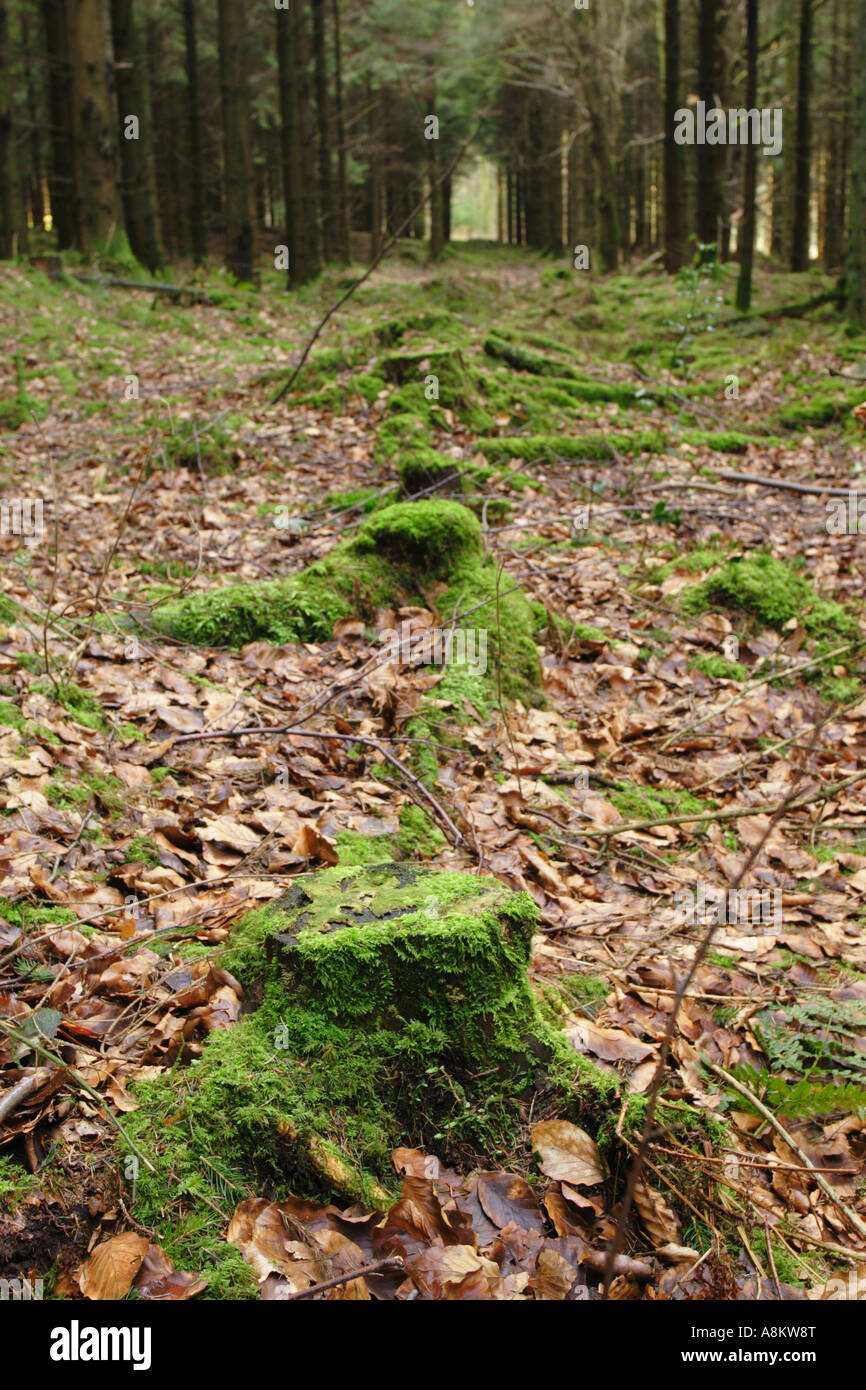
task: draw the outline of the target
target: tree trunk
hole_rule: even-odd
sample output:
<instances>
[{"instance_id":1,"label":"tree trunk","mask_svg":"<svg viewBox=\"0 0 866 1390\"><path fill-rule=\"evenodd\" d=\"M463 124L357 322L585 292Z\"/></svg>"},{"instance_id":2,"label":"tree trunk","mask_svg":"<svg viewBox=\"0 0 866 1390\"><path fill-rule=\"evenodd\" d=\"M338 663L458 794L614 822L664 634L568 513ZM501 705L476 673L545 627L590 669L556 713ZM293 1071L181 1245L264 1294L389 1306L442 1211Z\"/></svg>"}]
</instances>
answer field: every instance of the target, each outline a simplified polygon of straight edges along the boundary
<instances>
[{"instance_id":1,"label":"tree trunk","mask_svg":"<svg viewBox=\"0 0 866 1390\"><path fill-rule=\"evenodd\" d=\"M299 126L304 226L304 234L308 247L308 263L310 274L320 274L322 263L322 245L319 196L316 184L315 132L313 121L310 42L306 14L308 7L304 0L294 0L292 11L294 25L298 122Z\"/></svg>"},{"instance_id":2,"label":"tree trunk","mask_svg":"<svg viewBox=\"0 0 866 1390\"><path fill-rule=\"evenodd\" d=\"M680 23L679 0L665 0L664 17L664 173L665 269L670 275L679 270L686 262L686 246L683 199L684 193L682 149L675 142L675 114L679 104L680 62Z\"/></svg>"},{"instance_id":3,"label":"tree trunk","mask_svg":"<svg viewBox=\"0 0 866 1390\"><path fill-rule=\"evenodd\" d=\"M183 0L186 84L186 119L190 176L189 220L193 260L196 265L202 264L206 255L201 127L199 96L198 62L195 0Z\"/></svg>"},{"instance_id":4,"label":"tree trunk","mask_svg":"<svg viewBox=\"0 0 866 1390\"><path fill-rule=\"evenodd\" d=\"M0 0L0 258L9 259L18 251L26 249L26 227L20 200L13 114L8 15L8 6Z\"/></svg>"},{"instance_id":5,"label":"tree trunk","mask_svg":"<svg viewBox=\"0 0 866 1390\"><path fill-rule=\"evenodd\" d=\"M310 266L307 244L304 233L301 145L296 69L294 15L284 10L277 10L276 15L281 121L281 145L286 231L286 242L289 252L288 279L290 286L303 283L315 273Z\"/></svg>"},{"instance_id":6,"label":"tree trunk","mask_svg":"<svg viewBox=\"0 0 866 1390\"><path fill-rule=\"evenodd\" d=\"M325 20L325 0L312 0L315 73L316 109L318 136L318 162L319 190L322 212L322 250L325 260L331 259L335 253L335 228L337 219L331 157L332 122L327 77L327 58Z\"/></svg>"},{"instance_id":7,"label":"tree trunk","mask_svg":"<svg viewBox=\"0 0 866 1390\"><path fill-rule=\"evenodd\" d=\"M218 0L218 32L224 164L225 265L237 280L249 283L255 280L255 238L249 122L249 102L246 73L244 6L235 0Z\"/></svg>"},{"instance_id":8,"label":"tree trunk","mask_svg":"<svg viewBox=\"0 0 866 1390\"><path fill-rule=\"evenodd\" d=\"M809 262L811 108L812 50L812 31L813 23L812 0L801 0L794 164L794 199L791 250L791 270L797 272L807 270Z\"/></svg>"},{"instance_id":9,"label":"tree trunk","mask_svg":"<svg viewBox=\"0 0 866 1390\"><path fill-rule=\"evenodd\" d=\"M851 153L851 204L848 263L847 270L847 311L851 321L866 328L866 0L856 0L856 41L854 70Z\"/></svg>"},{"instance_id":10,"label":"tree trunk","mask_svg":"<svg viewBox=\"0 0 866 1390\"><path fill-rule=\"evenodd\" d=\"M30 125L29 149L30 157L29 184L34 227L44 230L45 216L43 165L41 143L41 126L39 104L33 72L33 51L29 11L25 6L20 13L22 47L25 66L28 117Z\"/></svg>"},{"instance_id":11,"label":"tree trunk","mask_svg":"<svg viewBox=\"0 0 866 1390\"><path fill-rule=\"evenodd\" d=\"M350 264L351 258L350 228L351 224L347 175L346 136L345 125L339 0L332 0L333 39L335 72L334 77L334 112L337 159L336 217L335 237L337 254L345 264Z\"/></svg>"},{"instance_id":12,"label":"tree trunk","mask_svg":"<svg viewBox=\"0 0 866 1390\"><path fill-rule=\"evenodd\" d=\"M153 158L153 138L150 97L143 43L134 19L132 0L109 0L114 52L120 134L122 181L121 187L127 232L133 255L153 273L162 262ZM131 128L130 116L135 118L138 128Z\"/></svg>"},{"instance_id":13,"label":"tree trunk","mask_svg":"<svg viewBox=\"0 0 866 1390\"><path fill-rule=\"evenodd\" d=\"M103 23L102 0L66 0L72 97L71 114L73 160L75 183L74 215L77 249L86 254L105 250L111 238L122 229L122 216L117 190L117 146Z\"/></svg>"},{"instance_id":14,"label":"tree trunk","mask_svg":"<svg viewBox=\"0 0 866 1390\"><path fill-rule=\"evenodd\" d=\"M698 240L706 250L701 252L701 259L711 259L717 253L722 202L721 176L723 161L724 146L696 145L697 195L696 217ZM698 24L698 94L708 110L715 106L719 69L718 0L700 0Z\"/></svg>"},{"instance_id":15,"label":"tree trunk","mask_svg":"<svg viewBox=\"0 0 866 1390\"><path fill-rule=\"evenodd\" d=\"M743 217L740 236L740 264L735 306L743 313L750 309L755 235L757 173L757 145L751 141L745 146L743 180ZM758 0L746 0L747 5L746 18L747 22L746 43L747 76L745 105L747 109L757 108L758 4Z\"/></svg>"},{"instance_id":16,"label":"tree trunk","mask_svg":"<svg viewBox=\"0 0 866 1390\"><path fill-rule=\"evenodd\" d=\"M65 0L43 0L43 27L47 67L47 85L50 138L49 190L52 224L60 251L71 248L75 239L73 211L74 189L72 147L69 126L69 114L72 106L66 8Z\"/></svg>"}]
</instances>

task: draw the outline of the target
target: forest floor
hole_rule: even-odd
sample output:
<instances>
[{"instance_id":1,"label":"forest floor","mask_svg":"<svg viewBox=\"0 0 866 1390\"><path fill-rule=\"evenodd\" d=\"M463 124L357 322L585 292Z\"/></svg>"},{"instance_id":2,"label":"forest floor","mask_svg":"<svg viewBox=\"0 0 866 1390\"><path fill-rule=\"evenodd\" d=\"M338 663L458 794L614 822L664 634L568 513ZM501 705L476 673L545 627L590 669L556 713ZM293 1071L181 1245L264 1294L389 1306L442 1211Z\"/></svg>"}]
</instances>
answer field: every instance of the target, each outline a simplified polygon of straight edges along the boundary
<instances>
[{"instance_id":1,"label":"forest floor","mask_svg":"<svg viewBox=\"0 0 866 1390\"><path fill-rule=\"evenodd\" d=\"M733 268L669 281L653 274L596 278L508 248L456 246L435 269L408 243L333 318L290 394L268 404L347 275L335 272L289 298L274 281L258 293L203 276L204 304L49 277L27 266L0 269L2 498L44 498L43 535L4 534L0 644L0 1099L41 1065L40 1085L0 1120L0 1275L43 1277L50 1297L194 1296L275 1299L398 1252L402 1269L338 1285L320 1297L595 1298L676 989L703 931L677 911L685 890L739 884L782 895L773 922L722 924L678 1011L658 1122L611 1295L621 1298L828 1298L866 1261L866 779L862 538L848 523L828 526L828 496L746 481L742 475L839 489L845 520L866 464L866 435L851 410L866 398L866 335L852 336L830 306L795 318L774 311L829 288L824 277L759 273L752 317L735 316ZM479 1153L452 1134L422 1153L415 1133L395 1153L389 1217L339 1212L312 1192L269 1191L214 1161L161 1211L115 1125L133 1124L144 1154L160 1149L160 1126L141 1122L149 1084L182 1065L240 1017L242 988L220 964L234 921L310 869L369 858L363 842L383 835L433 867L489 874L531 895L541 912L531 979L574 1046L612 1079L618 1098L590 1135L567 1124L539 1159L531 1115L513 1148ZM278 579L321 558L415 476L398 465L434 450L461 478L430 485L468 503L506 577L552 616L538 638L543 683L535 700L444 699L424 756L407 731L444 673L381 661L381 633L407 622L416 635L440 617L435 599L340 624L328 640L286 642L262 629L237 649L172 642L155 631L161 605L220 584ZM418 392L433 374L442 385L438 401Z\"/></svg>"}]
</instances>

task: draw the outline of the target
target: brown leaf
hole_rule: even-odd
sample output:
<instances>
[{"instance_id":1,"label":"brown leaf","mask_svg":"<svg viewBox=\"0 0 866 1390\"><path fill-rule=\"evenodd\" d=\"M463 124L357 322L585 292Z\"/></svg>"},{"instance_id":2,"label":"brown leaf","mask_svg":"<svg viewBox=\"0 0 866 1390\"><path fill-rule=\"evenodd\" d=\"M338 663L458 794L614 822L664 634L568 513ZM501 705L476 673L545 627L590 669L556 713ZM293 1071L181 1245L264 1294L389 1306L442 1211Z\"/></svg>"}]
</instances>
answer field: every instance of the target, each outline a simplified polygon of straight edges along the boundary
<instances>
[{"instance_id":1,"label":"brown leaf","mask_svg":"<svg viewBox=\"0 0 866 1390\"><path fill-rule=\"evenodd\" d=\"M320 832L311 823L307 822L301 826L300 833L291 847L293 853L298 854L306 858L316 858L329 865L335 865L339 862L334 840L329 839Z\"/></svg>"},{"instance_id":2,"label":"brown leaf","mask_svg":"<svg viewBox=\"0 0 866 1390\"><path fill-rule=\"evenodd\" d=\"M645 1180L641 1179L636 1185L634 1193L634 1203L645 1229L656 1247L671 1245L678 1246L681 1233L680 1222L674 1211L661 1193L650 1186Z\"/></svg>"},{"instance_id":3,"label":"brown leaf","mask_svg":"<svg viewBox=\"0 0 866 1390\"><path fill-rule=\"evenodd\" d=\"M79 1273L79 1284L82 1294L93 1301L117 1300L125 1297L141 1267L150 1245L148 1239L131 1232L125 1232L102 1243L96 1247Z\"/></svg>"},{"instance_id":4,"label":"brown leaf","mask_svg":"<svg viewBox=\"0 0 866 1390\"><path fill-rule=\"evenodd\" d=\"M133 1286L139 1291L142 1297L149 1300L176 1301L188 1300L206 1288L207 1280L191 1273L177 1271L163 1249L157 1245L150 1243Z\"/></svg>"},{"instance_id":5,"label":"brown leaf","mask_svg":"<svg viewBox=\"0 0 866 1390\"><path fill-rule=\"evenodd\" d=\"M572 1123L560 1120L538 1122L532 1129L532 1141L534 1150L539 1154L541 1171L553 1179L569 1182L577 1186L591 1186L604 1180L604 1171L597 1145L590 1135Z\"/></svg>"}]
</instances>

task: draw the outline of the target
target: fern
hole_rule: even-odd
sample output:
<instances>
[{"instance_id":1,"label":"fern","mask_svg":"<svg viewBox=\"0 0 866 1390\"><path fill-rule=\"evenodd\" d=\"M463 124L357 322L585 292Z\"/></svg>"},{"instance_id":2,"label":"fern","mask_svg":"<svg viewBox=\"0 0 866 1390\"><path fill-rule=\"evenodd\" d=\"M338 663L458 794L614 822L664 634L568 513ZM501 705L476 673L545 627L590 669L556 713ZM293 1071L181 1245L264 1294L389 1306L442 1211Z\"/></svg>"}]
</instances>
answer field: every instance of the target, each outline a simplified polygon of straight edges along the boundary
<instances>
[{"instance_id":1,"label":"fern","mask_svg":"<svg viewBox=\"0 0 866 1390\"><path fill-rule=\"evenodd\" d=\"M783 1009L765 1010L754 1019L755 1035L770 1064L770 1071L786 1070L796 1073L830 1072L852 1077L866 1077L866 1054L858 1048L866 1028L866 1010L861 1003L817 998Z\"/></svg>"},{"instance_id":2,"label":"fern","mask_svg":"<svg viewBox=\"0 0 866 1390\"><path fill-rule=\"evenodd\" d=\"M837 1112L854 1113L862 1120L866 1115L866 1087L850 1082L839 1084L830 1081L816 1082L804 1077L795 1083L789 1083L782 1078L764 1070L758 1071L746 1064L732 1069L732 1075L753 1091L774 1114L800 1118L830 1115ZM737 1091L736 1103L741 1106L745 1100Z\"/></svg>"}]
</instances>

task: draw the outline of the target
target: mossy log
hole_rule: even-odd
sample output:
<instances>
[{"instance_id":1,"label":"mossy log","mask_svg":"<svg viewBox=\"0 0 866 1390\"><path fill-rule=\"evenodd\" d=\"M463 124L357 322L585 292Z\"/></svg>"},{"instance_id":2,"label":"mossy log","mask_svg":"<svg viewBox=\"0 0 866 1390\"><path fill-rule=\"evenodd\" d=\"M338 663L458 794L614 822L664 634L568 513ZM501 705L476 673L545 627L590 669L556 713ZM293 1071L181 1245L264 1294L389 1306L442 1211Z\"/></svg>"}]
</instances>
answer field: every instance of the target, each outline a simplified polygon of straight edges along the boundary
<instances>
[{"instance_id":1,"label":"mossy log","mask_svg":"<svg viewBox=\"0 0 866 1390\"><path fill-rule=\"evenodd\" d=\"M151 628L187 643L238 646L257 639L279 642L328 640L338 620L356 615L372 621L378 611L410 601L428 603L429 587L438 580L448 586L436 599L443 621L475 609L462 626L488 630L487 647L492 652L488 678L495 679L501 652L501 683L505 696L536 699L541 675L534 638L536 619L528 600L502 576L499 583L502 593L497 606L497 566L484 552L479 521L467 507L452 501L437 499L398 503L373 513L349 540L341 543L326 557L293 577L254 584L238 584L190 594L159 606L150 617Z\"/></svg>"}]
</instances>

